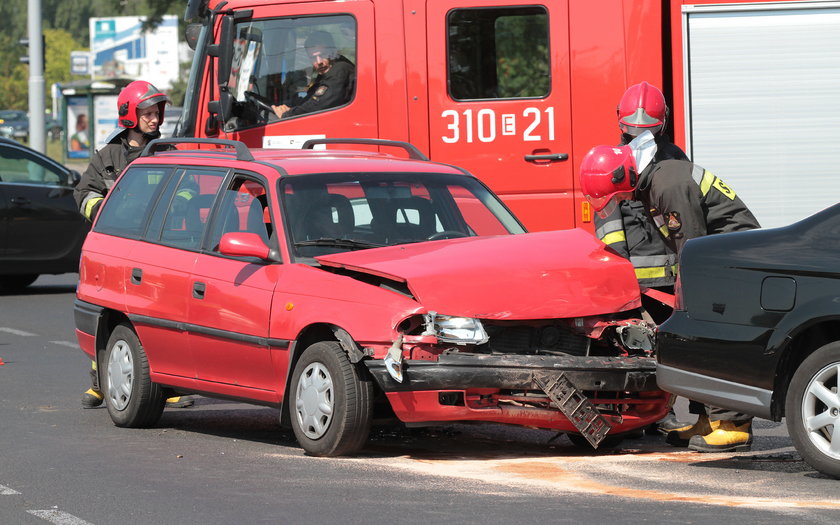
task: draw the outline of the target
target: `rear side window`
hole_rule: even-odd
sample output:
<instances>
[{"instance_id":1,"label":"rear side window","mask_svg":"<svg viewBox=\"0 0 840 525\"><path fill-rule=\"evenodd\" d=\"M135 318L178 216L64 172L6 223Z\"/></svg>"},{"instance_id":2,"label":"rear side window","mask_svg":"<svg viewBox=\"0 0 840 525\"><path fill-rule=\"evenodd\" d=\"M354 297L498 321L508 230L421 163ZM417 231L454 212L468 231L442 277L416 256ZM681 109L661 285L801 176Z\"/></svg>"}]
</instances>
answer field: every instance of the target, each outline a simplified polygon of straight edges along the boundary
<instances>
[{"instance_id":1,"label":"rear side window","mask_svg":"<svg viewBox=\"0 0 840 525\"><path fill-rule=\"evenodd\" d=\"M227 170L212 170L193 168L178 170L173 178L178 183L171 192L167 191L160 200L148 229L148 239L181 248L197 250L200 246L210 215L210 211L218 190L227 174Z\"/></svg>"},{"instance_id":2,"label":"rear side window","mask_svg":"<svg viewBox=\"0 0 840 525\"><path fill-rule=\"evenodd\" d=\"M520 7L460 9L452 10L447 17L448 82L450 95L456 100L475 99L531 98L545 97L549 94L551 83L548 27L548 15L544 8L538 6Z\"/></svg>"},{"instance_id":3,"label":"rear side window","mask_svg":"<svg viewBox=\"0 0 840 525\"><path fill-rule=\"evenodd\" d=\"M123 174L118 183L111 190L99 214L94 231L117 236L128 237L138 237L142 235L149 211L156 201L157 196L171 169L155 167L139 167L129 169Z\"/></svg>"}]
</instances>

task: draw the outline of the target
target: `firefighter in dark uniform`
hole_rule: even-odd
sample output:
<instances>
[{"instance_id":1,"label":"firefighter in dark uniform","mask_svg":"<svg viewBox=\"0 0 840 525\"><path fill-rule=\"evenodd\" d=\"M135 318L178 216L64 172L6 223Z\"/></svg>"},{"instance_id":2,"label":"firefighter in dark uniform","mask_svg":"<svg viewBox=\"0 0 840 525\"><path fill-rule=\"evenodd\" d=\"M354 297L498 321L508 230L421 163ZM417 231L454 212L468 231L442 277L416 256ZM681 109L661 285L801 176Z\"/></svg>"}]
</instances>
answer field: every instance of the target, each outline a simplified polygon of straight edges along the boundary
<instances>
[{"instance_id":1,"label":"firefighter in dark uniform","mask_svg":"<svg viewBox=\"0 0 840 525\"><path fill-rule=\"evenodd\" d=\"M629 199L622 201L612 214L603 218L599 215L595 215L596 236L622 256L628 259L633 263L637 279L642 289L653 289L672 295L677 271L677 255L664 241L657 231L663 224L656 225L651 222L641 201ZM616 107L621 145L630 144L641 132L650 131L655 142L639 146L653 149L652 163L670 159L689 160L685 153L677 146L671 142L665 133L669 111L663 94L657 87L645 82L628 87ZM656 324L664 322L672 312L671 306L643 294L642 303L645 311ZM678 420L671 407L667 416L655 424L654 429L662 434L692 426ZM695 414L703 414L703 404L690 402L690 411Z\"/></svg>"},{"instance_id":2,"label":"firefighter in dark uniform","mask_svg":"<svg viewBox=\"0 0 840 525\"><path fill-rule=\"evenodd\" d=\"M339 106L348 102L352 99L355 85L355 65L344 56L339 54L331 34L325 31L316 31L308 36L304 44L307 54L312 58L313 70L316 74L309 87L306 96L298 103L291 106L285 104L272 106L276 115L280 118L285 118L309 113Z\"/></svg>"},{"instance_id":3,"label":"firefighter in dark uniform","mask_svg":"<svg viewBox=\"0 0 840 525\"><path fill-rule=\"evenodd\" d=\"M582 161L580 180L582 190L597 212L603 215L611 213L622 200L633 199L643 202L651 222L664 225L658 230L665 244L678 255L687 240L706 235L759 228L758 222L738 195L719 178L701 167L688 161L671 159L655 163L643 156L637 159L631 145L619 146L595 146ZM703 452L738 451L749 450L752 440L752 418L744 414L707 406L696 423L687 428L668 432L667 443ZM651 132L645 132L636 139L642 142L652 142Z\"/></svg>"},{"instance_id":4,"label":"firefighter in dark uniform","mask_svg":"<svg viewBox=\"0 0 840 525\"><path fill-rule=\"evenodd\" d=\"M74 197L82 215L91 222L95 219L103 200L114 184L118 176L129 163L138 157L150 140L160 137L159 125L164 121L165 104L170 101L167 96L150 83L143 81L134 81L123 88L118 97L118 129L110 136L107 144L101 149L95 152L88 167L74 190ZM91 369L92 385L83 395L82 406L89 409L98 406L103 402L103 395L99 387L99 380L95 360ZM183 407L193 405L193 399L176 397L167 399L168 406ZM191 195L180 196L189 199Z\"/></svg>"}]
</instances>

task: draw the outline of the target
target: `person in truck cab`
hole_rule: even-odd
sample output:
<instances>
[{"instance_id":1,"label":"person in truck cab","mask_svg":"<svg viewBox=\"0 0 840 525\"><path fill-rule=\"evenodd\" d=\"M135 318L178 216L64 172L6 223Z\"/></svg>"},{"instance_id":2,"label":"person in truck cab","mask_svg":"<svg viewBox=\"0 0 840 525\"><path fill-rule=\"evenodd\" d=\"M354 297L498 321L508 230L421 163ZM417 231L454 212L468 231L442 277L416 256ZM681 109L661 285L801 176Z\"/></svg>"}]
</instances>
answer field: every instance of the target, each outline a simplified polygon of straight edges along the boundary
<instances>
[{"instance_id":1,"label":"person in truck cab","mask_svg":"<svg viewBox=\"0 0 840 525\"><path fill-rule=\"evenodd\" d=\"M107 145L95 152L79 183L74 190L74 197L81 213L89 221L93 222L105 197L124 168L140 155L149 141L160 137L159 128L164 119L165 105L170 102L166 95L149 82L139 80L129 83L120 93L117 100L119 129L110 135ZM93 385L83 394L82 403L83 408L95 408L103 403L103 395L99 387L96 362L92 361L91 376ZM193 400L188 398L174 397L167 400L167 406L184 407L193 405ZM186 200L190 195L182 195Z\"/></svg>"},{"instance_id":2,"label":"person in truck cab","mask_svg":"<svg viewBox=\"0 0 840 525\"><path fill-rule=\"evenodd\" d=\"M306 38L304 45L307 53L312 59L314 77L307 91L306 95L299 103L292 106L284 104L271 106L275 113L280 119L318 111L342 105L352 100L355 83L355 67L353 63L338 52L332 36L328 31L315 31Z\"/></svg>"},{"instance_id":3,"label":"person in truck cab","mask_svg":"<svg viewBox=\"0 0 840 525\"><path fill-rule=\"evenodd\" d=\"M582 192L602 217L609 216L624 201L633 199L641 202L650 220L659 227L658 232L667 247L678 255L687 240L705 235L760 228L757 220L737 194L719 178L701 167L689 161L672 159L654 162L656 141L648 130L627 145L619 146L597 145L584 158L581 165L580 180ZM695 424L668 433L667 442L675 446L687 446L694 450L704 452L740 451L750 449L752 441L752 417L743 414L706 405Z\"/></svg>"},{"instance_id":4,"label":"person in truck cab","mask_svg":"<svg viewBox=\"0 0 840 525\"><path fill-rule=\"evenodd\" d=\"M597 237L633 263L640 287L658 290L673 296L677 257L656 231L663 224L654 224L648 217L643 202L636 200L628 199L623 201L605 218L597 214L594 219ZM620 131L620 145L630 144L637 136L645 131L650 131L653 136L653 142L645 145L653 154L652 163L670 159L689 160L681 148L671 142L665 132L668 121L669 110L662 91L645 81L629 87L622 96L617 106L617 118ZM643 306L656 324L661 324L670 316L671 307L642 294ZM656 428L662 435L674 430L682 430L691 425L678 420L672 408L668 415L656 424ZM691 402L690 412L698 415L704 412L702 404Z\"/></svg>"}]
</instances>

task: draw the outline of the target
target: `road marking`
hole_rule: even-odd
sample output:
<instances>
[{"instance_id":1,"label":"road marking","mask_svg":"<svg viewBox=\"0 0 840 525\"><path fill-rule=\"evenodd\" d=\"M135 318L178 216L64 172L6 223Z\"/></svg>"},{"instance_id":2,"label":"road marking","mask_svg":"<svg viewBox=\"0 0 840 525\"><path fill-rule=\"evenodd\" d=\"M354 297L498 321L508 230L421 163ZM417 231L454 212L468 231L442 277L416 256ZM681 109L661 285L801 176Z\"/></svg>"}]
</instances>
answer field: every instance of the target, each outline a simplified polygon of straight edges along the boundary
<instances>
[{"instance_id":1,"label":"road marking","mask_svg":"<svg viewBox=\"0 0 840 525\"><path fill-rule=\"evenodd\" d=\"M31 333L11 328L5 327L0 327L0 332L4 332L20 336L35 336L36 334Z\"/></svg>"},{"instance_id":2,"label":"road marking","mask_svg":"<svg viewBox=\"0 0 840 525\"><path fill-rule=\"evenodd\" d=\"M21 493L15 490L3 485L0 485L0 495L17 495Z\"/></svg>"},{"instance_id":3,"label":"road marking","mask_svg":"<svg viewBox=\"0 0 840 525\"><path fill-rule=\"evenodd\" d=\"M50 343L58 345L65 346L73 348L78 348L78 344L76 343L65 341L50 341Z\"/></svg>"},{"instance_id":4,"label":"road marking","mask_svg":"<svg viewBox=\"0 0 840 525\"><path fill-rule=\"evenodd\" d=\"M54 509L50 509L46 510L28 510L27 512L33 515L55 524L58 525L92 525L91 523L65 512Z\"/></svg>"}]
</instances>

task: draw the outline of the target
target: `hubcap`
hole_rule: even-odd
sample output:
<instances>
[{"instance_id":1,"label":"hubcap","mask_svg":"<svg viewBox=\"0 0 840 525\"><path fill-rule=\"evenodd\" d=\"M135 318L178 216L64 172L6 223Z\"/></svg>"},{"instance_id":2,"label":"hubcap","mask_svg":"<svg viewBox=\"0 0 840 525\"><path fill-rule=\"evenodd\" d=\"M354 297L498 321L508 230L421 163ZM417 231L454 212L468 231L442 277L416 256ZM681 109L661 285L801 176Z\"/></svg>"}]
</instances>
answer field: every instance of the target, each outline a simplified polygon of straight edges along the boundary
<instances>
[{"instance_id":1,"label":"hubcap","mask_svg":"<svg viewBox=\"0 0 840 525\"><path fill-rule=\"evenodd\" d=\"M123 340L119 340L114 345L110 354L108 365L108 388L107 393L111 406L117 410L124 410L128 404L130 400L133 381L133 363L129 344Z\"/></svg>"},{"instance_id":2,"label":"hubcap","mask_svg":"<svg viewBox=\"0 0 840 525\"><path fill-rule=\"evenodd\" d=\"M297 386L296 405L296 417L302 431L309 439L317 439L323 436L329 427L333 413L334 404L333 385L331 377L325 366L321 363L316 362L307 366L300 378Z\"/></svg>"},{"instance_id":3,"label":"hubcap","mask_svg":"<svg viewBox=\"0 0 840 525\"><path fill-rule=\"evenodd\" d=\"M827 456L840 460L840 395L838 395L838 378L840 378L840 363L832 363L822 369L813 376L808 384L802 405L802 419L808 436L812 444Z\"/></svg>"}]
</instances>

